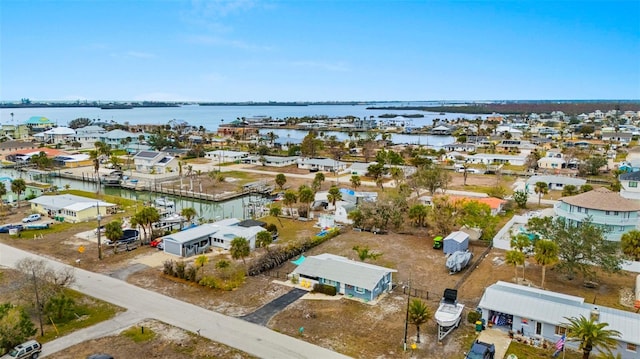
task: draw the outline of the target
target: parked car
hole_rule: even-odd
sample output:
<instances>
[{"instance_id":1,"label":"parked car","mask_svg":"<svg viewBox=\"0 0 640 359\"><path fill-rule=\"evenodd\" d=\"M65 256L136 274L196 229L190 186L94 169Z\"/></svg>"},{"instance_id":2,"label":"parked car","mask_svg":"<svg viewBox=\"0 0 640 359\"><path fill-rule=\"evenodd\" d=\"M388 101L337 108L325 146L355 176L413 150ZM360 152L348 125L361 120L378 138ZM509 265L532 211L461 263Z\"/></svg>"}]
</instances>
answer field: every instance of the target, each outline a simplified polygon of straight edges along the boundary
<instances>
[{"instance_id":1,"label":"parked car","mask_svg":"<svg viewBox=\"0 0 640 359\"><path fill-rule=\"evenodd\" d=\"M161 243L162 243L163 240L160 238L156 238L158 239L155 239L150 242L150 246L152 247L156 247Z\"/></svg>"},{"instance_id":2,"label":"parked car","mask_svg":"<svg viewBox=\"0 0 640 359\"><path fill-rule=\"evenodd\" d=\"M25 223L34 222L40 220L42 216L40 215L42 214L32 214L22 219L22 222Z\"/></svg>"},{"instance_id":3,"label":"parked car","mask_svg":"<svg viewBox=\"0 0 640 359\"><path fill-rule=\"evenodd\" d=\"M34 359L38 358L41 352L42 348L40 343L34 340L30 340L15 347L2 357L1 359L28 359L26 358Z\"/></svg>"},{"instance_id":4,"label":"parked car","mask_svg":"<svg viewBox=\"0 0 640 359\"><path fill-rule=\"evenodd\" d=\"M476 340L473 344L469 352L466 354L465 359L494 359L495 353L495 344L487 343Z\"/></svg>"},{"instance_id":5,"label":"parked car","mask_svg":"<svg viewBox=\"0 0 640 359\"><path fill-rule=\"evenodd\" d=\"M114 359L114 357L108 354L94 354L88 356L87 359Z\"/></svg>"},{"instance_id":6,"label":"parked car","mask_svg":"<svg viewBox=\"0 0 640 359\"><path fill-rule=\"evenodd\" d=\"M0 233L9 233L11 229L16 229L17 231L21 231L25 228L21 225L19 224L12 224L8 225L0 227Z\"/></svg>"},{"instance_id":7,"label":"parked car","mask_svg":"<svg viewBox=\"0 0 640 359\"><path fill-rule=\"evenodd\" d=\"M164 250L164 242L160 241L162 242L158 243L158 245L156 246L158 250Z\"/></svg>"}]
</instances>

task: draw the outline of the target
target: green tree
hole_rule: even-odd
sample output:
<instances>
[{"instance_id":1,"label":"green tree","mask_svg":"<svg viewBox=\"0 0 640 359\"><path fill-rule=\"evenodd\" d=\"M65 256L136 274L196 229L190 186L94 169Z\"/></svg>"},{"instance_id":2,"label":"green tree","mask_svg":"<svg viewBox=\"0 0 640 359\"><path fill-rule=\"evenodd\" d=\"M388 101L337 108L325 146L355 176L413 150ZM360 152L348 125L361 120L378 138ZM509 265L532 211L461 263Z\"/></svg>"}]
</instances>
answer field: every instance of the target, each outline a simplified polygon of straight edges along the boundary
<instances>
[{"instance_id":1,"label":"green tree","mask_svg":"<svg viewBox=\"0 0 640 359\"><path fill-rule=\"evenodd\" d=\"M607 159L603 156L598 155L594 155L582 162L578 168L579 174L583 176L590 175L595 176L600 173L600 169L608 163Z\"/></svg>"},{"instance_id":2,"label":"green tree","mask_svg":"<svg viewBox=\"0 0 640 359\"><path fill-rule=\"evenodd\" d=\"M436 234L446 236L451 232L456 222L457 210L456 206L446 197L434 197L432 201L432 207L428 213L427 219L429 225L433 227Z\"/></svg>"},{"instance_id":3,"label":"green tree","mask_svg":"<svg viewBox=\"0 0 640 359\"><path fill-rule=\"evenodd\" d=\"M4 201L2 201L3 197L7 195L7 190L5 185L3 184L5 183L0 183L0 215L4 215Z\"/></svg>"},{"instance_id":4,"label":"green tree","mask_svg":"<svg viewBox=\"0 0 640 359\"><path fill-rule=\"evenodd\" d=\"M593 190L593 186L589 184L585 184L580 187L580 192L583 193Z\"/></svg>"},{"instance_id":5,"label":"green tree","mask_svg":"<svg viewBox=\"0 0 640 359\"><path fill-rule=\"evenodd\" d=\"M555 263L559 260L558 255L558 247L556 243L550 240L543 239L541 240L537 240L534 247L534 258L538 264L542 266L542 273L541 288L544 288L546 273L546 267Z\"/></svg>"},{"instance_id":6,"label":"green tree","mask_svg":"<svg viewBox=\"0 0 640 359\"><path fill-rule=\"evenodd\" d=\"M525 209L527 205L528 198L528 194L527 192L523 190L515 191L513 195L513 199L519 208Z\"/></svg>"},{"instance_id":7,"label":"green tree","mask_svg":"<svg viewBox=\"0 0 640 359\"><path fill-rule=\"evenodd\" d=\"M457 203L458 209L456 212L456 221L460 226L464 225L475 228L478 228L482 230L482 239L489 240L495 236L498 219L496 216L492 215L490 206L486 204L471 200L467 200Z\"/></svg>"},{"instance_id":8,"label":"green tree","mask_svg":"<svg viewBox=\"0 0 640 359\"><path fill-rule=\"evenodd\" d=\"M327 200L335 207L336 202L342 200L342 194L337 186L333 186L328 190Z\"/></svg>"},{"instance_id":9,"label":"green tree","mask_svg":"<svg viewBox=\"0 0 640 359\"><path fill-rule=\"evenodd\" d=\"M196 258L194 261L195 264L197 269L200 270L208 263L209 259L206 255L202 254L197 257Z\"/></svg>"},{"instance_id":10,"label":"green tree","mask_svg":"<svg viewBox=\"0 0 640 359\"><path fill-rule=\"evenodd\" d=\"M315 175L312 187L315 193L321 190L322 184L325 180L325 177L323 173L319 172Z\"/></svg>"},{"instance_id":11,"label":"green tree","mask_svg":"<svg viewBox=\"0 0 640 359\"><path fill-rule=\"evenodd\" d=\"M109 222L105 227L105 237L108 238L115 246L115 243L122 238L123 235L122 222L118 220L116 220ZM114 245L114 251L115 253L116 249Z\"/></svg>"},{"instance_id":12,"label":"green tree","mask_svg":"<svg viewBox=\"0 0 640 359\"><path fill-rule=\"evenodd\" d=\"M383 188L383 181L382 183L383 177L386 173L386 169L382 163L377 163L369 166L368 165L367 171L367 175L372 178L373 178L377 185L381 188Z\"/></svg>"},{"instance_id":13,"label":"green tree","mask_svg":"<svg viewBox=\"0 0 640 359\"><path fill-rule=\"evenodd\" d=\"M17 195L17 204L19 208L20 206L20 196L26 189L26 183L24 179L20 178L12 180L11 183L11 191Z\"/></svg>"},{"instance_id":14,"label":"green tree","mask_svg":"<svg viewBox=\"0 0 640 359\"><path fill-rule=\"evenodd\" d=\"M63 293L60 294L51 298L45 305L44 312L49 316L57 320L63 320L73 316L75 305L75 301L71 298L67 296Z\"/></svg>"},{"instance_id":15,"label":"green tree","mask_svg":"<svg viewBox=\"0 0 640 359\"><path fill-rule=\"evenodd\" d=\"M250 243L246 238L242 237L235 237L231 242L230 253L234 260L241 259L246 266L245 257L249 256L250 252Z\"/></svg>"},{"instance_id":16,"label":"green tree","mask_svg":"<svg viewBox=\"0 0 640 359\"><path fill-rule=\"evenodd\" d=\"M86 127L86 126L90 126L92 122L89 118L77 118L75 119L70 121L68 125L69 128L76 129Z\"/></svg>"},{"instance_id":17,"label":"green tree","mask_svg":"<svg viewBox=\"0 0 640 359\"><path fill-rule=\"evenodd\" d=\"M315 194L313 190L304 184L299 190L298 197L298 199L300 203L305 205L305 208L306 212L305 217L310 217L310 208L315 198Z\"/></svg>"},{"instance_id":18,"label":"green tree","mask_svg":"<svg viewBox=\"0 0 640 359\"><path fill-rule=\"evenodd\" d=\"M32 336L36 334L37 331L34 325L25 309L7 302L0 304L0 353L9 351L10 349L23 342Z\"/></svg>"},{"instance_id":19,"label":"green tree","mask_svg":"<svg viewBox=\"0 0 640 359\"><path fill-rule=\"evenodd\" d=\"M191 222L197 215L197 211L192 207L185 207L180 211L180 215L185 218L186 222Z\"/></svg>"},{"instance_id":20,"label":"green tree","mask_svg":"<svg viewBox=\"0 0 640 359\"><path fill-rule=\"evenodd\" d=\"M612 350L616 348L617 344L616 338L620 337L621 333L615 330L605 329L609 324L604 322L600 324L596 318L587 318L581 315L577 318L573 317L569 318L565 317L569 322L564 325L567 329L567 340L580 343L578 349L583 351L583 359L588 359L592 350L595 349L611 354Z\"/></svg>"},{"instance_id":21,"label":"green tree","mask_svg":"<svg viewBox=\"0 0 640 359\"><path fill-rule=\"evenodd\" d=\"M289 207L290 211L290 215L293 219L293 206L296 202L297 204L298 198L296 192L292 190L286 190L282 201L285 206Z\"/></svg>"},{"instance_id":22,"label":"green tree","mask_svg":"<svg viewBox=\"0 0 640 359\"><path fill-rule=\"evenodd\" d=\"M432 318L433 314L427 305L419 299L414 299L410 302L409 309L409 319L411 323L416 325L417 334L417 338L416 342L420 344L420 326L427 322Z\"/></svg>"},{"instance_id":23,"label":"green tree","mask_svg":"<svg viewBox=\"0 0 640 359\"><path fill-rule=\"evenodd\" d=\"M580 272L586 280L592 280L597 277L593 266L598 266L607 273L615 273L620 271L623 259L619 255L619 244L605 239L605 231L601 226L593 224L590 216L582 221L579 226L569 224L562 218L542 217L544 218L531 218L527 225L530 231L539 234L541 238L553 240L558 246L558 256L560 260L556 267L571 280Z\"/></svg>"},{"instance_id":24,"label":"green tree","mask_svg":"<svg viewBox=\"0 0 640 359\"><path fill-rule=\"evenodd\" d=\"M351 184L355 191L356 190L361 186L361 180L360 176L356 175L352 175L350 179Z\"/></svg>"},{"instance_id":25,"label":"green tree","mask_svg":"<svg viewBox=\"0 0 640 359\"><path fill-rule=\"evenodd\" d=\"M446 170L439 166L432 165L422 170L423 171L421 175L424 187L433 195L436 191L438 189L446 190L451 179L450 173Z\"/></svg>"},{"instance_id":26,"label":"green tree","mask_svg":"<svg viewBox=\"0 0 640 359\"><path fill-rule=\"evenodd\" d=\"M372 252L368 246L361 247L356 245L352 249L357 252L358 256L362 262L367 261L365 260L370 259L374 260L378 258L384 254L380 253Z\"/></svg>"},{"instance_id":27,"label":"green tree","mask_svg":"<svg viewBox=\"0 0 640 359\"><path fill-rule=\"evenodd\" d=\"M541 198L543 195L548 193L549 187L548 189L548 184L544 182L537 182L535 183L535 187L534 189L536 194L538 194L539 199L538 203L538 207L540 207L541 203Z\"/></svg>"},{"instance_id":28,"label":"green tree","mask_svg":"<svg viewBox=\"0 0 640 359\"><path fill-rule=\"evenodd\" d=\"M258 232L256 236L256 246L260 247L264 247L268 252L269 250L269 246L273 241L273 236L271 232L264 230L265 231Z\"/></svg>"},{"instance_id":29,"label":"green tree","mask_svg":"<svg viewBox=\"0 0 640 359\"><path fill-rule=\"evenodd\" d=\"M281 173L280 173L276 175L275 180L276 186L277 184L281 191L283 188L287 181L287 179L285 175Z\"/></svg>"},{"instance_id":30,"label":"green tree","mask_svg":"<svg viewBox=\"0 0 640 359\"><path fill-rule=\"evenodd\" d=\"M514 266L515 280L517 283L519 278L517 272L517 266L522 264L524 267L525 258L525 254L517 250L510 250L505 253L505 259L506 263Z\"/></svg>"},{"instance_id":31,"label":"green tree","mask_svg":"<svg viewBox=\"0 0 640 359\"><path fill-rule=\"evenodd\" d=\"M278 221L282 228L283 225L281 221L280 217L282 214L282 210L280 206L272 205L270 208L269 213L270 215L275 217Z\"/></svg>"},{"instance_id":32,"label":"green tree","mask_svg":"<svg viewBox=\"0 0 640 359\"><path fill-rule=\"evenodd\" d=\"M322 148L323 141L317 137L317 133L315 131L311 131L304 137L300 147L300 151L302 156L309 157L311 158L316 157L318 150Z\"/></svg>"},{"instance_id":33,"label":"green tree","mask_svg":"<svg viewBox=\"0 0 640 359\"><path fill-rule=\"evenodd\" d=\"M132 222L137 224L141 226L144 234L145 242L148 240L148 235L151 235L151 225L156 222L160 221L160 215L158 211L155 207L145 207L137 212L132 216Z\"/></svg>"},{"instance_id":34,"label":"green tree","mask_svg":"<svg viewBox=\"0 0 640 359\"><path fill-rule=\"evenodd\" d=\"M572 196L578 194L579 192L577 187L573 185L567 185L563 187L562 195L563 197Z\"/></svg>"},{"instance_id":35,"label":"green tree","mask_svg":"<svg viewBox=\"0 0 640 359\"><path fill-rule=\"evenodd\" d=\"M408 217L414 221L415 225L422 227L424 226L429 211L427 206L420 204L416 204L409 208Z\"/></svg>"},{"instance_id":36,"label":"green tree","mask_svg":"<svg viewBox=\"0 0 640 359\"><path fill-rule=\"evenodd\" d=\"M636 230L633 230L623 234L621 238L621 245L623 253L630 259L636 261L640 261L640 231Z\"/></svg>"}]
</instances>

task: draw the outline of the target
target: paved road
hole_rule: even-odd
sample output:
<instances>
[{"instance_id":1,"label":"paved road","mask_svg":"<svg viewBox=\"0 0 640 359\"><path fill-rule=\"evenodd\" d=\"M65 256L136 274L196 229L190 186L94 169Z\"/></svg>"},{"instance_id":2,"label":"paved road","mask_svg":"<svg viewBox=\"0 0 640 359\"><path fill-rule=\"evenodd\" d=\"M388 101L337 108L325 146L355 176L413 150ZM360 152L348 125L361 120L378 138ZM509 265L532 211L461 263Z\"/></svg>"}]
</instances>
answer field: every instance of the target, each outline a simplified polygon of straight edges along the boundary
<instances>
[{"instance_id":1,"label":"paved road","mask_svg":"<svg viewBox=\"0 0 640 359\"><path fill-rule=\"evenodd\" d=\"M266 326L271 318L280 311L309 292L301 289L296 288L273 300L257 310L240 318L262 326Z\"/></svg>"},{"instance_id":2,"label":"paved road","mask_svg":"<svg viewBox=\"0 0 640 359\"><path fill-rule=\"evenodd\" d=\"M230 346L261 358L285 359L290 358L348 358L343 355L315 345L272 331L264 327L236 318L230 317L135 286L111 277L76 268L76 281L73 288L86 294L128 309L131 312L122 323L106 324L102 331L107 333L138 318L152 318L192 332L200 331L202 336ZM16 263L23 258L28 257L46 260L48 265L57 270L70 266L2 244L0 244L0 265L15 268ZM76 333L57 340L46 352L50 354L76 343ZM98 333L101 328L94 329ZM121 320L116 316L115 321Z\"/></svg>"}]
</instances>

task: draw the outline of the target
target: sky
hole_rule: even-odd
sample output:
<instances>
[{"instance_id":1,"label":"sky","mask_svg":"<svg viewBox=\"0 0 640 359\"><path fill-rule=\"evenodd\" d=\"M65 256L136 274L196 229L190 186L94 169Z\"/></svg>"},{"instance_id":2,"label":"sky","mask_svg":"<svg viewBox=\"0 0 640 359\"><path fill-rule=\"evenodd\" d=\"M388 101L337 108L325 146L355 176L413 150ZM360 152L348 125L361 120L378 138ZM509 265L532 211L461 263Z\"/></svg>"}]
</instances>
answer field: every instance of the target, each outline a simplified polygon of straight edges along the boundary
<instances>
[{"instance_id":1,"label":"sky","mask_svg":"<svg viewBox=\"0 0 640 359\"><path fill-rule=\"evenodd\" d=\"M136 0L1 0L0 5L0 101L30 100L171 101L384 101L612 99L640 99L640 0L618 1L466 1L424 0L396 1L352 0L227 1Z\"/></svg>"}]
</instances>

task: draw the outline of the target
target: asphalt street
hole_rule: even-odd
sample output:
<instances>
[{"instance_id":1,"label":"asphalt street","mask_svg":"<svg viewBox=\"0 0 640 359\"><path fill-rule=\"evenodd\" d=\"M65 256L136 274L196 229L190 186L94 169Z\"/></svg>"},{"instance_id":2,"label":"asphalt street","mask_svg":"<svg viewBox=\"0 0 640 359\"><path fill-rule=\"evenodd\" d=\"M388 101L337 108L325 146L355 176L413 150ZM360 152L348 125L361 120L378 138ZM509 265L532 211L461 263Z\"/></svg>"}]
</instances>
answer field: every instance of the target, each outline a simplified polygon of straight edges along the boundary
<instances>
[{"instance_id":1,"label":"asphalt street","mask_svg":"<svg viewBox=\"0 0 640 359\"><path fill-rule=\"evenodd\" d=\"M107 324L103 322L103 328L94 328L94 334L109 333L123 326L127 326L138 318L146 318L155 319L192 332L199 332L202 336L238 349L261 358L270 358L279 359L294 358L298 359L305 358L348 358L343 355L321 347L278 333L267 328L241 319L227 316L154 292L134 286L118 279L76 268L76 282L72 287L78 291L125 308L130 312L123 320L121 316L112 319L115 323ZM45 260L51 268L58 269L71 266L2 244L0 244L0 265L13 268L20 259L28 257ZM47 355L75 344L81 339L83 341L89 339L90 329L85 330L86 339L76 333L71 334L56 340L54 344L45 344L43 349Z\"/></svg>"}]
</instances>

